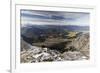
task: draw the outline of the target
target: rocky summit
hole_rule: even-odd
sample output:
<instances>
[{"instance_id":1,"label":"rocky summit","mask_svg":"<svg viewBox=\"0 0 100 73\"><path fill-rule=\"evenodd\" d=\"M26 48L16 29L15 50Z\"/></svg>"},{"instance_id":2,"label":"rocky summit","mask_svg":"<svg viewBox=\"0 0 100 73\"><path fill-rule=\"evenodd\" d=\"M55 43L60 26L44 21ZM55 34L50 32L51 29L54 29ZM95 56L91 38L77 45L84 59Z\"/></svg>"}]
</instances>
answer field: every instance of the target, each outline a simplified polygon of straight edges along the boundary
<instances>
[{"instance_id":1,"label":"rocky summit","mask_svg":"<svg viewBox=\"0 0 100 73\"><path fill-rule=\"evenodd\" d=\"M70 42L66 44L65 42L64 45L65 43L65 47L60 49L63 49L63 51L57 49L53 49L52 47L52 49L49 47L43 47L32 45L29 44L22 39L21 40L22 47L20 48L22 49L20 54L21 56L21 63L28 63L41 62L45 62L60 61L68 61L83 60L88 60L89 58L89 33L83 33L79 35L75 38L74 39L70 39Z\"/></svg>"}]
</instances>

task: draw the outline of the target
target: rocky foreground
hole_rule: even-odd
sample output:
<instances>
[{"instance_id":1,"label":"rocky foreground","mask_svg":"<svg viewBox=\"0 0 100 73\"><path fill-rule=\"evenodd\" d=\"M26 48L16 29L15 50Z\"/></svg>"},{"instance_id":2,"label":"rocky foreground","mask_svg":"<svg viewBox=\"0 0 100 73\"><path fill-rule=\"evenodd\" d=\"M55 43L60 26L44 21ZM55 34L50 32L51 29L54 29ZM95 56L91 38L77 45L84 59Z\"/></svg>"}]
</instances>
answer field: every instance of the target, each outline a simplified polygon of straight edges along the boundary
<instances>
[{"instance_id":1,"label":"rocky foreground","mask_svg":"<svg viewBox=\"0 0 100 73\"><path fill-rule=\"evenodd\" d=\"M81 35L76 38L77 39L71 40L73 41L68 44L67 43L65 48L62 48L66 51L61 52L55 49L45 48L47 47L43 48L35 46L33 46L27 43L22 39L21 43L22 45L21 49L22 48L20 56L21 56L21 63L27 63L42 62L47 62L51 61L49 62L54 61L68 61L83 60L88 60L89 58L89 33L85 33Z\"/></svg>"}]
</instances>

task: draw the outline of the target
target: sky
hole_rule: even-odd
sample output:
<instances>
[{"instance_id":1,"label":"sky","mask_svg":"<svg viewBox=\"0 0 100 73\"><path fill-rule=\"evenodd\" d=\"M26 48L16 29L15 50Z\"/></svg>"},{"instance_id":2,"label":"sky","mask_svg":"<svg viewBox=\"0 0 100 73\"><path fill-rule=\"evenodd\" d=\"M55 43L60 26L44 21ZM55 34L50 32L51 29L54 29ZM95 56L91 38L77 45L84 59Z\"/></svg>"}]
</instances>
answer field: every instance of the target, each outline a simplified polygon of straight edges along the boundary
<instances>
[{"instance_id":1,"label":"sky","mask_svg":"<svg viewBox=\"0 0 100 73\"><path fill-rule=\"evenodd\" d=\"M88 26L89 24L89 13L75 12L68 12L54 11L46 11L32 10L23 10L23 8L20 12L21 20L21 24L22 26L27 25L75 25L84 26Z\"/></svg>"}]
</instances>

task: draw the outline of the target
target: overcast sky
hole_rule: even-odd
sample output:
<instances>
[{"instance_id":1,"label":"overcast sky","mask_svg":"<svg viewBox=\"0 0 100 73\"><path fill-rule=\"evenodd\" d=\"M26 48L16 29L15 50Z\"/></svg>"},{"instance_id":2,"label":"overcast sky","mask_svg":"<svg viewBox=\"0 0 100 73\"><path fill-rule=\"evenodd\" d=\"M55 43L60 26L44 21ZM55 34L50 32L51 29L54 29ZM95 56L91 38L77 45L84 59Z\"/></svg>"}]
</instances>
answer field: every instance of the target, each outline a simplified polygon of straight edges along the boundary
<instances>
[{"instance_id":1,"label":"overcast sky","mask_svg":"<svg viewBox=\"0 0 100 73\"><path fill-rule=\"evenodd\" d=\"M73 25L88 26L89 24L89 13L74 12L65 12L51 11L42 11L28 10L21 10L21 23L24 27L24 25L30 25L28 24L33 25Z\"/></svg>"}]
</instances>

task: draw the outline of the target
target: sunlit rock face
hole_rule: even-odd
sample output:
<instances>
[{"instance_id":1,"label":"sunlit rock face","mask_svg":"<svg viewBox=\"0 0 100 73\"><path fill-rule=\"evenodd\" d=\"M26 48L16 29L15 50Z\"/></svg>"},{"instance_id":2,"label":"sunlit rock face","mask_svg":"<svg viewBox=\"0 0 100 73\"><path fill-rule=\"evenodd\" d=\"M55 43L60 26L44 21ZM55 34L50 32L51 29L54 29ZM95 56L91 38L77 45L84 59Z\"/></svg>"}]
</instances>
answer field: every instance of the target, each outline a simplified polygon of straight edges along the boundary
<instances>
[{"instance_id":1,"label":"sunlit rock face","mask_svg":"<svg viewBox=\"0 0 100 73\"><path fill-rule=\"evenodd\" d=\"M85 33L81 35L75 39L76 40L72 42L72 44L75 48L79 48L79 50L84 50L82 49L87 50L89 49L89 33Z\"/></svg>"},{"instance_id":2,"label":"sunlit rock face","mask_svg":"<svg viewBox=\"0 0 100 73\"><path fill-rule=\"evenodd\" d=\"M78 52L79 51L84 55L89 58L89 54L90 48L89 50L90 47L89 42L90 44L90 40L89 37L90 39L89 33L83 33L76 38L70 43L67 45L66 46L65 50L67 47L67 49L71 47L75 48Z\"/></svg>"}]
</instances>

